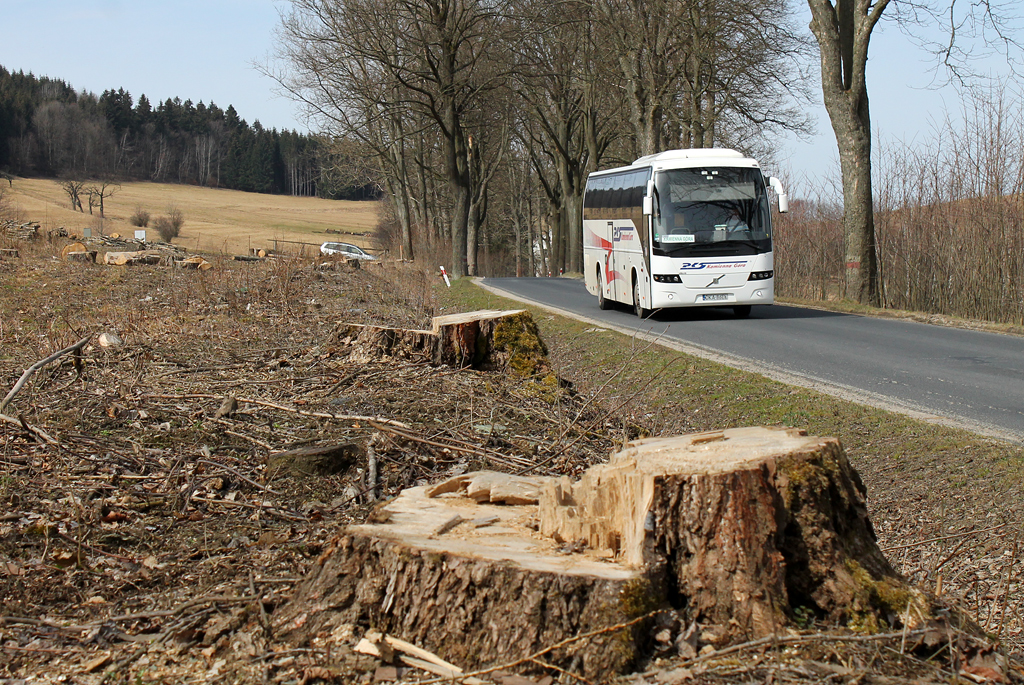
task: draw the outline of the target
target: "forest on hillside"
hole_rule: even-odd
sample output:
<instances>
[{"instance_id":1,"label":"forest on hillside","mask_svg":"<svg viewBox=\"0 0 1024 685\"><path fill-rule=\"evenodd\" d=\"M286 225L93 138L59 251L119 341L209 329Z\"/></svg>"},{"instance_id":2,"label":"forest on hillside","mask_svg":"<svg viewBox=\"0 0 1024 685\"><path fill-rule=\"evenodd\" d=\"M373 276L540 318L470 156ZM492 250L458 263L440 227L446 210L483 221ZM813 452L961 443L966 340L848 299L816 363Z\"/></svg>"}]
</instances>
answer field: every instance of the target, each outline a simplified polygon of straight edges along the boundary
<instances>
[{"instance_id":1,"label":"forest on hillside","mask_svg":"<svg viewBox=\"0 0 1024 685\"><path fill-rule=\"evenodd\" d=\"M225 110L214 104L174 98L153 104L144 94L136 99L122 88L106 90L101 95L75 90L71 84L59 79L7 70L0 64L0 171L17 175L88 179L105 177L126 180L184 183L254 192L363 200L373 192L365 183L347 181L330 172L331 164L325 159L330 150L323 137L265 128L256 119L250 126L230 104Z\"/></svg>"}]
</instances>

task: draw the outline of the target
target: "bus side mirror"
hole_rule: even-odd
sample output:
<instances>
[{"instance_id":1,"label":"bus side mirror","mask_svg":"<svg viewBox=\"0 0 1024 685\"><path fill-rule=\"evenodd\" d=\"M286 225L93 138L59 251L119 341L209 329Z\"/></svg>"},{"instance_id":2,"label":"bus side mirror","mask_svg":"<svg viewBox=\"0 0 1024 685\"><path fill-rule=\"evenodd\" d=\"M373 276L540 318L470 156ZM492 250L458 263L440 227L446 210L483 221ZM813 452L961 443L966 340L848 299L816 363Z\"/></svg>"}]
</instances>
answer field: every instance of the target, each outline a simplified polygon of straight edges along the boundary
<instances>
[{"instance_id":1,"label":"bus side mirror","mask_svg":"<svg viewBox=\"0 0 1024 685\"><path fill-rule=\"evenodd\" d=\"M644 215L649 215L653 214L653 199L651 195L647 195L643 197L643 202L642 211Z\"/></svg>"},{"instance_id":2,"label":"bus side mirror","mask_svg":"<svg viewBox=\"0 0 1024 685\"><path fill-rule=\"evenodd\" d=\"M775 177L769 177L769 186L775 191L778 197L779 209L780 213L785 213L789 211L788 201L788 197L779 179Z\"/></svg>"}]
</instances>

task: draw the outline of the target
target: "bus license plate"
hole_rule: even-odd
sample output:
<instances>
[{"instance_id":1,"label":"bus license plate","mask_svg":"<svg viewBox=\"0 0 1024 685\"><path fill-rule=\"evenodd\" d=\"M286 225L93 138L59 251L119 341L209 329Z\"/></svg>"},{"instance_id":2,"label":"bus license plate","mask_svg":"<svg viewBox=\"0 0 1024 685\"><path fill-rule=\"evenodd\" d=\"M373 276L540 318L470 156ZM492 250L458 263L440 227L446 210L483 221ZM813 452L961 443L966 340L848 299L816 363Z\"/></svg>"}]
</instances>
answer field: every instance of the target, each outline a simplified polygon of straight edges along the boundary
<instances>
[{"instance_id":1,"label":"bus license plate","mask_svg":"<svg viewBox=\"0 0 1024 685\"><path fill-rule=\"evenodd\" d=\"M729 296L726 294L703 294L702 297L702 301L706 302L713 301L727 301Z\"/></svg>"}]
</instances>

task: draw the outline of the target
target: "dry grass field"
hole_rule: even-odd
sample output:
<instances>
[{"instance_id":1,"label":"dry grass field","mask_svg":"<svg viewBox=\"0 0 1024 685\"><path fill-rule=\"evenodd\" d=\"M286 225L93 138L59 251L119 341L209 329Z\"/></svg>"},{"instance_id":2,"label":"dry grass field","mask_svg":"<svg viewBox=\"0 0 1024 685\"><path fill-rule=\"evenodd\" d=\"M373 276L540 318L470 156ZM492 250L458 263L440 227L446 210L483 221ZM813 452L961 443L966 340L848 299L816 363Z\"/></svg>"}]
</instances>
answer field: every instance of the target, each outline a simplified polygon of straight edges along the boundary
<instances>
[{"instance_id":1,"label":"dry grass field","mask_svg":"<svg viewBox=\"0 0 1024 685\"><path fill-rule=\"evenodd\" d=\"M180 236L173 241L192 250L230 254L247 252L250 247L274 248L274 240L303 242L317 245L328 240L340 240L366 247L373 247L369 236L377 222L377 202L336 201L317 198L270 195L184 185L149 183L126 183L110 198L105 201L105 218L71 210L68 198L56 180L17 178L6 193L9 209L22 221L38 221L45 231L64 226L71 232L80 234L82 228L91 227L95 234L132 236L136 229L128 222L137 207L147 210L154 219L174 207L183 213L185 221ZM281 248L301 249L301 245L278 243ZM151 223L148 239L159 239ZM327 233L328 229L341 231L342 235Z\"/></svg>"}]
</instances>

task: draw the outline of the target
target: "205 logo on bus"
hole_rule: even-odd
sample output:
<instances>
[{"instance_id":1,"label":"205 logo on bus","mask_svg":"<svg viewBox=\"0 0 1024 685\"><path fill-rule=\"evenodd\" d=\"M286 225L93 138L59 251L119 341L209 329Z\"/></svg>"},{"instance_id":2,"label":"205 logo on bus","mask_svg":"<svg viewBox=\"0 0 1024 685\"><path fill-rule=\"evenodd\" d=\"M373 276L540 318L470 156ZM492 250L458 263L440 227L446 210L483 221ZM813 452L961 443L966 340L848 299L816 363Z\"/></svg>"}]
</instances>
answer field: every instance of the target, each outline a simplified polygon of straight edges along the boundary
<instances>
[{"instance_id":1,"label":"205 logo on bus","mask_svg":"<svg viewBox=\"0 0 1024 685\"><path fill-rule=\"evenodd\" d=\"M627 241L631 241L635 238L633 233L634 227L632 226L617 226L613 226L613 242Z\"/></svg>"},{"instance_id":2,"label":"205 logo on bus","mask_svg":"<svg viewBox=\"0 0 1024 685\"><path fill-rule=\"evenodd\" d=\"M701 261L699 262L684 262L680 264L680 270L711 270L735 268L737 269L746 267L747 261L735 262L711 262Z\"/></svg>"}]
</instances>

